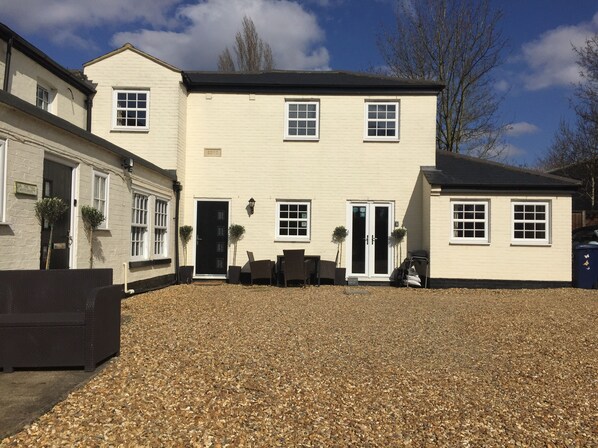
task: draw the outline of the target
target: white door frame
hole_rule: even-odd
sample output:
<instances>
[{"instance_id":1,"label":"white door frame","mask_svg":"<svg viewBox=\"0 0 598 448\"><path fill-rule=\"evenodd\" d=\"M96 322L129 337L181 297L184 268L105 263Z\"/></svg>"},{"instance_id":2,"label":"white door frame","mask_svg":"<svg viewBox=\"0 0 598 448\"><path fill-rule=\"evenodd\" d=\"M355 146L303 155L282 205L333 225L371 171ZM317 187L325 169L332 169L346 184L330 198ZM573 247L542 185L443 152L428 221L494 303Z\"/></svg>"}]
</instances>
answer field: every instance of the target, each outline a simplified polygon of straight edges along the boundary
<instances>
[{"instance_id":1,"label":"white door frame","mask_svg":"<svg viewBox=\"0 0 598 448\"><path fill-rule=\"evenodd\" d=\"M388 272L384 274L376 274L374 271L374 261L376 241L373 236L375 229L374 207L379 206L383 206L388 208L388 235L390 235L394 221L394 202L390 201L347 201L346 216L347 228L349 231L349 235L347 239L345 266L347 266L347 276L357 277L358 279L368 281L387 281L391 278L393 267L394 253L393 248L389 243L388 250ZM365 263L365 273L354 273L352 270L352 256L353 252L352 241L352 235L353 231L352 224L352 208L355 206L364 206L367 208L366 213L366 238L369 240L366 246Z\"/></svg>"}]
</instances>

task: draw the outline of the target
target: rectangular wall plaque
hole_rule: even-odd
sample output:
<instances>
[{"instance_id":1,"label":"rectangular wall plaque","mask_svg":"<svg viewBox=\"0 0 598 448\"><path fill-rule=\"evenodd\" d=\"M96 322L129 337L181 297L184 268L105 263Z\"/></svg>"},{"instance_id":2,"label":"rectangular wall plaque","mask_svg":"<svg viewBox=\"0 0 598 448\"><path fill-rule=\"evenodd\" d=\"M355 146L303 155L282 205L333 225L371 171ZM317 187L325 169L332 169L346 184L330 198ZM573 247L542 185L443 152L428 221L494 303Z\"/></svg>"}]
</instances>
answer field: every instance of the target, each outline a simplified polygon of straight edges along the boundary
<instances>
[{"instance_id":1,"label":"rectangular wall plaque","mask_svg":"<svg viewBox=\"0 0 598 448\"><path fill-rule=\"evenodd\" d=\"M204 148L204 157L221 157L221 148Z\"/></svg>"},{"instance_id":2,"label":"rectangular wall plaque","mask_svg":"<svg viewBox=\"0 0 598 448\"><path fill-rule=\"evenodd\" d=\"M15 193L18 194L37 197L38 193L38 189L37 185L16 181L15 184Z\"/></svg>"}]
</instances>

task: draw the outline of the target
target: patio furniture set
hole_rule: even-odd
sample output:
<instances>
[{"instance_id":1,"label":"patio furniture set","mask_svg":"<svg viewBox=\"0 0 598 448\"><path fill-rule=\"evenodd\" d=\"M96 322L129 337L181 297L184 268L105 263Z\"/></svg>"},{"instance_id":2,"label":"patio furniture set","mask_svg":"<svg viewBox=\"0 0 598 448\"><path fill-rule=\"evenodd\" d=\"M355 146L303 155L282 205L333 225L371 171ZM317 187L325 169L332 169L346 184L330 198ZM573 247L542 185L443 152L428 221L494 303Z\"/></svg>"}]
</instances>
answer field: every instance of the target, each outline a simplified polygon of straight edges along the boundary
<instances>
[{"instance_id":1,"label":"patio furniture set","mask_svg":"<svg viewBox=\"0 0 598 448\"><path fill-rule=\"evenodd\" d=\"M314 284L320 285L322 280L329 280L333 281L335 285L345 284L345 269L336 267L335 261L321 260L320 255L305 255L304 249L296 250L283 250L283 255L278 255L276 262L269 260L256 260L252 252L248 251L251 285L257 280L266 281L271 285L274 284L287 286L291 283L298 283L303 285Z\"/></svg>"}]
</instances>

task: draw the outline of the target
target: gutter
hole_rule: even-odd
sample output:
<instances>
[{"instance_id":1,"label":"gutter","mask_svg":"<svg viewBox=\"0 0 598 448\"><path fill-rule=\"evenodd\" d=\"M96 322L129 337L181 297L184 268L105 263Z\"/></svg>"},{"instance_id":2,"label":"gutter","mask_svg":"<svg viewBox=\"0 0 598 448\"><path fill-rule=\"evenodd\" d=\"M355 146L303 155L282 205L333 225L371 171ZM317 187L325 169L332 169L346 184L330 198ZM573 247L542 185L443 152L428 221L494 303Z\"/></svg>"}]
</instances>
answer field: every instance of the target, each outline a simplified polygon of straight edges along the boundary
<instances>
[{"instance_id":1,"label":"gutter","mask_svg":"<svg viewBox=\"0 0 598 448\"><path fill-rule=\"evenodd\" d=\"M13 43L14 38L11 36L7 42L6 58L5 63L5 69L3 87L3 91L9 92L9 79L11 64L11 58Z\"/></svg>"}]
</instances>

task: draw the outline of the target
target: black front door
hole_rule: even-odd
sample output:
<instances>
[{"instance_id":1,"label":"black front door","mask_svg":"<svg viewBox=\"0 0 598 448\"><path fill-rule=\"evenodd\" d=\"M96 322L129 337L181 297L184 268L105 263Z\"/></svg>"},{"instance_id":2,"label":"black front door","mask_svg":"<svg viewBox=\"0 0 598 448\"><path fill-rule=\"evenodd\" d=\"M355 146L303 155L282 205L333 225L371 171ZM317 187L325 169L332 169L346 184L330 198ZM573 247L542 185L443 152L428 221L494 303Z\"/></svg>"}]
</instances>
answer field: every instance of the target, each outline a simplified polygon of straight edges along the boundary
<instances>
[{"instance_id":1,"label":"black front door","mask_svg":"<svg viewBox=\"0 0 598 448\"><path fill-rule=\"evenodd\" d=\"M228 214L229 204L225 201L197 201L196 254L195 273L199 275L226 275L227 269L228 237Z\"/></svg>"},{"instance_id":2,"label":"black front door","mask_svg":"<svg viewBox=\"0 0 598 448\"><path fill-rule=\"evenodd\" d=\"M52 251L50 263L50 269L68 269L70 266L70 245L71 241L70 236L71 212L72 178L72 168L49 160L44 160L43 181L43 197L60 197L69 207L66 213L55 223L52 238ZM50 232L50 228L44 223L42 226L41 236L40 269L45 269Z\"/></svg>"}]
</instances>

